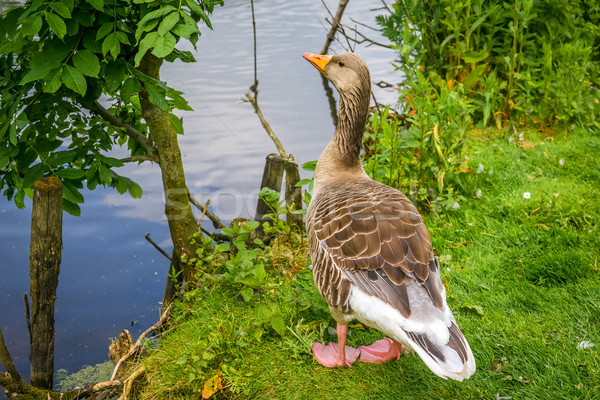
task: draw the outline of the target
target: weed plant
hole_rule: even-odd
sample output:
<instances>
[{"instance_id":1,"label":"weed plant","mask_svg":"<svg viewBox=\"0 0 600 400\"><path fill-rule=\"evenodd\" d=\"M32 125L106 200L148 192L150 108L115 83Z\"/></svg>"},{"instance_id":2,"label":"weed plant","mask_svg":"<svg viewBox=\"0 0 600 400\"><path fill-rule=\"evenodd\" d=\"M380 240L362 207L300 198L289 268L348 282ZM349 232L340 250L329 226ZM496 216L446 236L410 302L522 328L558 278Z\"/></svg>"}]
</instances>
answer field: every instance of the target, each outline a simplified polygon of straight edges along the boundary
<instances>
[{"instance_id":1,"label":"weed plant","mask_svg":"<svg viewBox=\"0 0 600 400\"><path fill-rule=\"evenodd\" d=\"M600 137L583 130L564 136L547 136L531 130L508 135L484 131L465 133L465 149L475 167L470 174L477 177L477 194L443 213L424 216L442 267L442 280L448 291L448 302L478 361L476 374L464 382L446 381L433 375L414 353L403 355L400 360L380 365L354 363L352 368L329 369L318 365L309 351L312 341L335 341L335 323L314 285L304 237L284 228L284 220L264 227L269 242L252 240L252 222L231 227L231 245L217 245L208 242L196 260L206 272L175 306L171 328L161 336L159 346L142 361L148 367L147 385L137 393L141 399L410 399L556 399L600 399L600 270L598 263L600 244L600 159L595 155L600 147ZM348 344L357 347L382 337L379 332L356 323L350 326Z\"/></svg>"},{"instance_id":2,"label":"weed plant","mask_svg":"<svg viewBox=\"0 0 600 400\"><path fill-rule=\"evenodd\" d=\"M390 13L377 18L385 36L389 38L397 50L400 61L398 65L407 79L400 88L408 95L422 87L433 85L439 90L463 84L464 91L478 106L474 111L474 119L484 127L492 120L500 128L509 121L515 125L533 123L542 128L574 124L600 127L598 102L600 82L598 73L600 69L600 7L595 0L574 0L567 2L555 0L519 0L498 2L489 0L441 0L427 1L407 0L394 3Z\"/></svg>"}]
</instances>

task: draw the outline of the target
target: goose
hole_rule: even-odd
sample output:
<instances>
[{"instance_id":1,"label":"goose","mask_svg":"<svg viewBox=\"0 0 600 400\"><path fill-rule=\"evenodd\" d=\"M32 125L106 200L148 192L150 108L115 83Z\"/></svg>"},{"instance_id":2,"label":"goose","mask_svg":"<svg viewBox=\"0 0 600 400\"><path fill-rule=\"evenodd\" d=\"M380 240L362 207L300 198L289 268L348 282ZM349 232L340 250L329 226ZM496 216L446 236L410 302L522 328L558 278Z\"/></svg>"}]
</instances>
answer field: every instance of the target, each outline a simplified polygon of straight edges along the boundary
<instances>
[{"instance_id":1,"label":"goose","mask_svg":"<svg viewBox=\"0 0 600 400\"><path fill-rule=\"evenodd\" d=\"M306 228L315 284L329 306L330 311L337 324L338 344L313 343L312 350L317 362L326 367L350 366L358 357L362 362L380 363L399 358L403 346L416 352L433 373L442 378L460 381L470 377L476 368L474 356L446 301L446 292L441 280L438 261L434 255L429 234L417 209L400 191L373 180L365 173L360 158L361 145L370 102L370 75L366 65L355 53L344 53L331 56L307 53L302 55L331 82L339 93L339 117L333 138L319 157L314 176L313 195L306 214ZM357 349L345 345L349 321L356 320L389 336Z\"/></svg>"}]
</instances>

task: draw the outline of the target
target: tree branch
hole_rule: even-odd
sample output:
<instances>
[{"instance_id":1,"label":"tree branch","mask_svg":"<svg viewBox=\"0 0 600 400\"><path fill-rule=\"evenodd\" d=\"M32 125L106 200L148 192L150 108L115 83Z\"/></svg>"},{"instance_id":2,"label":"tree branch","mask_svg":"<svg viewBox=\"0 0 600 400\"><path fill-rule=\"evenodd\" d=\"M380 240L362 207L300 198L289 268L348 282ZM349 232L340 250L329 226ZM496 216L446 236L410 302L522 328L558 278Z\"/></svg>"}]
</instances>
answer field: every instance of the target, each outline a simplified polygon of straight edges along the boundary
<instances>
[{"instance_id":1,"label":"tree branch","mask_svg":"<svg viewBox=\"0 0 600 400\"><path fill-rule=\"evenodd\" d=\"M160 318L156 323L141 334L138 338L136 342L130 349L117 363L110 379L111 381L114 380L121 366L127 359L141 348L142 341L148 334L157 329L166 321L171 305L169 305Z\"/></svg>"},{"instance_id":2,"label":"tree branch","mask_svg":"<svg viewBox=\"0 0 600 400\"><path fill-rule=\"evenodd\" d=\"M139 155L137 156L133 156L120 159L120 161L124 163L131 162L137 162L150 161L157 162L157 160L153 157L151 157L147 155Z\"/></svg>"},{"instance_id":3,"label":"tree branch","mask_svg":"<svg viewBox=\"0 0 600 400\"><path fill-rule=\"evenodd\" d=\"M356 44L368 43L367 47L371 46L372 45L376 45L385 48L391 49L393 48L389 45L375 41L369 38L363 34L355 28L354 28L347 26L348 29L353 32L357 35L361 37L363 39L350 38L342 29L342 33L347 39L348 40L353 42ZM363 24L361 24L371 29L373 28L367 26Z\"/></svg>"},{"instance_id":4,"label":"tree branch","mask_svg":"<svg viewBox=\"0 0 600 400\"><path fill-rule=\"evenodd\" d=\"M6 370L10 376L11 382L20 387L24 386L24 382L15 366L11 356L5 342L1 328L0 330L0 362Z\"/></svg>"},{"instance_id":5,"label":"tree branch","mask_svg":"<svg viewBox=\"0 0 600 400\"><path fill-rule=\"evenodd\" d=\"M144 135L139 131L130 125L123 122L116 116L112 114L99 103L96 100L90 110L96 113L112 125L125 129L125 134L138 142L147 152L147 156L151 161L158 162L158 156L157 151L153 143Z\"/></svg>"},{"instance_id":6,"label":"tree branch","mask_svg":"<svg viewBox=\"0 0 600 400\"><path fill-rule=\"evenodd\" d=\"M336 13L335 18L331 13L327 7L324 1L321 1L333 19L331 26L331 28L327 34L326 41L322 49L320 54L326 54L332 41L334 40L336 31L341 24L340 23L343 13L347 4L349 0L340 0Z\"/></svg>"},{"instance_id":7,"label":"tree branch","mask_svg":"<svg viewBox=\"0 0 600 400\"><path fill-rule=\"evenodd\" d=\"M215 229L220 229L225 227L225 225L221 222L219 218L211 212L207 210L206 210L205 214L212 222ZM205 207L196 200L188 190L188 196L191 203L193 205L199 210L203 212L204 212L205 208Z\"/></svg>"},{"instance_id":8,"label":"tree branch","mask_svg":"<svg viewBox=\"0 0 600 400\"><path fill-rule=\"evenodd\" d=\"M269 136L273 141L275 145L281 156L287 159L288 157L281 143L264 117L261 111L255 98L250 93L246 93L247 100L242 100L245 101L250 102L259 118L263 127Z\"/></svg>"},{"instance_id":9,"label":"tree branch","mask_svg":"<svg viewBox=\"0 0 600 400\"><path fill-rule=\"evenodd\" d=\"M163 249L150 238L150 234L148 232L145 236L145 239L150 243L162 254L170 261L172 261L172 257L167 254Z\"/></svg>"}]
</instances>

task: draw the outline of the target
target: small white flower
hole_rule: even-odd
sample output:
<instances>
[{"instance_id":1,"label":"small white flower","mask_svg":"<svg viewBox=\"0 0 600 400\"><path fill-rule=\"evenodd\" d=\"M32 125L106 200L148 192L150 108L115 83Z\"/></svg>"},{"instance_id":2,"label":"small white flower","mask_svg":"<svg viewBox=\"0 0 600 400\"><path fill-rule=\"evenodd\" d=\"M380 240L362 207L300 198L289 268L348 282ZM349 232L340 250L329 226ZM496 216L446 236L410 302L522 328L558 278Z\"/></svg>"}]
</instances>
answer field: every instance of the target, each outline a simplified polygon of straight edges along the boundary
<instances>
[{"instance_id":1,"label":"small white flower","mask_svg":"<svg viewBox=\"0 0 600 400\"><path fill-rule=\"evenodd\" d=\"M576 348L581 349L589 348L595 346L595 344L591 342L587 341L581 341Z\"/></svg>"},{"instance_id":2,"label":"small white flower","mask_svg":"<svg viewBox=\"0 0 600 400\"><path fill-rule=\"evenodd\" d=\"M513 142L514 140L514 136L513 138L512 136L508 138L508 140L509 142Z\"/></svg>"},{"instance_id":3,"label":"small white flower","mask_svg":"<svg viewBox=\"0 0 600 400\"><path fill-rule=\"evenodd\" d=\"M477 189L475 194L477 198L481 198L482 194L482 190L481 189Z\"/></svg>"},{"instance_id":4,"label":"small white flower","mask_svg":"<svg viewBox=\"0 0 600 400\"><path fill-rule=\"evenodd\" d=\"M561 158L559 161L559 165L560 167L564 166L565 162L564 159Z\"/></svg>"},{"instance_id":5,"label":"small white flower","mask_svg":"<svg viewBox=\"0 0 600 400\"><path fill-rule=\"evenodd\" d=\"M524 133L520 133L519 136L519 141L523 141L524 139Z\"/></svg>"},{"instance_id":6,"label":"small white flower","mask_svg":"<svg viewBox=\"0 0 600 400\"><path fill-rule=\"evenodd\" d=\"M476 172L478 174L482 173L484 170L484 165L480 163L479 162L478 168Z\"/></svg>"},{"instance_id":7,"label":"small white flower","mask_svg":"<svg viewBox=\"0 0 600 400\"><path fill-rule=\"evenodd\" d=\"M459 203L457 202L456 202L452 205L452 209L459 209L460 207Z\"/></svg>"},{"instance_id":8,"label":"small white flower","mask_svg":"<svg viewBox=\"0 0 600 400\"><path fill-rule=\"evenodd\" d=\"M523 194L523 198L528 199L531 197L531 193L529 192L524 192Z\"/></svg>"}]
</instances>

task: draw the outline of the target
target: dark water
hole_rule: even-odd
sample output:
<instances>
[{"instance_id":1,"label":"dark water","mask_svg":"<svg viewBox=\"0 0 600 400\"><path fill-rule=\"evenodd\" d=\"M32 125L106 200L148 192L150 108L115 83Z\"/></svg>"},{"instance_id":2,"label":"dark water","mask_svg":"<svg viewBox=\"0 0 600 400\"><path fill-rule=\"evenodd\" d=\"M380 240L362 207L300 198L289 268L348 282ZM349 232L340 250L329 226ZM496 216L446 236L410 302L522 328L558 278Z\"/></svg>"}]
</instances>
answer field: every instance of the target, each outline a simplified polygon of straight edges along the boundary
<instances>
[{"instance_id":1,"label":"dark water","mask_svg":"<svg viewBox=\"0 0 600 400\"><path fill-rule=\"evenodd\" d=\"M99 188L92 192L85 192L81 218L64 215L62 264L56 304L56 348L55 367L71 371L106 360L109 342L123 329L129 329L135 337L156 321L169 262L145 241L144 234L149 232L154 240L168 251L171 245L165 217L159 168L149 165L126 165L117 172L133 179L145 190L142 199L135 200L112 189ZM194 111L181 113L186 131L180 140L189 190L203 203L210 198L212 210L225 221L241 216L253 217L265 155L277 151L248 103L238 103L253 82L253 49L250 1L226 1L225 7L216 9L212 18L214 32L201 25L202 36L198 43L197 63L163 65L161 78L172 87L183 91ZM258 45L259 103L264 114L286 149L301 163L316 159L330 138L334 127L319 73L300 56L306 51L319 52L323 45L328 28L324 18L328 15L321 2L313 0L256 0L255 5ZM4 198L0 198L0 325L17 367L26 378L29 374L28 341L22 296L29 288L28 272L30 203L21 211ZM355 50L370 66L373 83L382 80L393 83L399 79L392 67L393 51L386 49L360 46ZM354 25L350 18L374 26L374 16L381 12L369 10L382 4L378 1L350 1L343 22ZM393 103L398 92L373 86L379 103ZM339 43L333 43L330 53L344 51ZM334 13L338 2L328 0L327 4ZM383 41L376 33L365 30L376 40ZM125 156L125 151L116 150L115 156ZM0 10L9 2L0 0Z\"/></svg>"}]
</instances>

